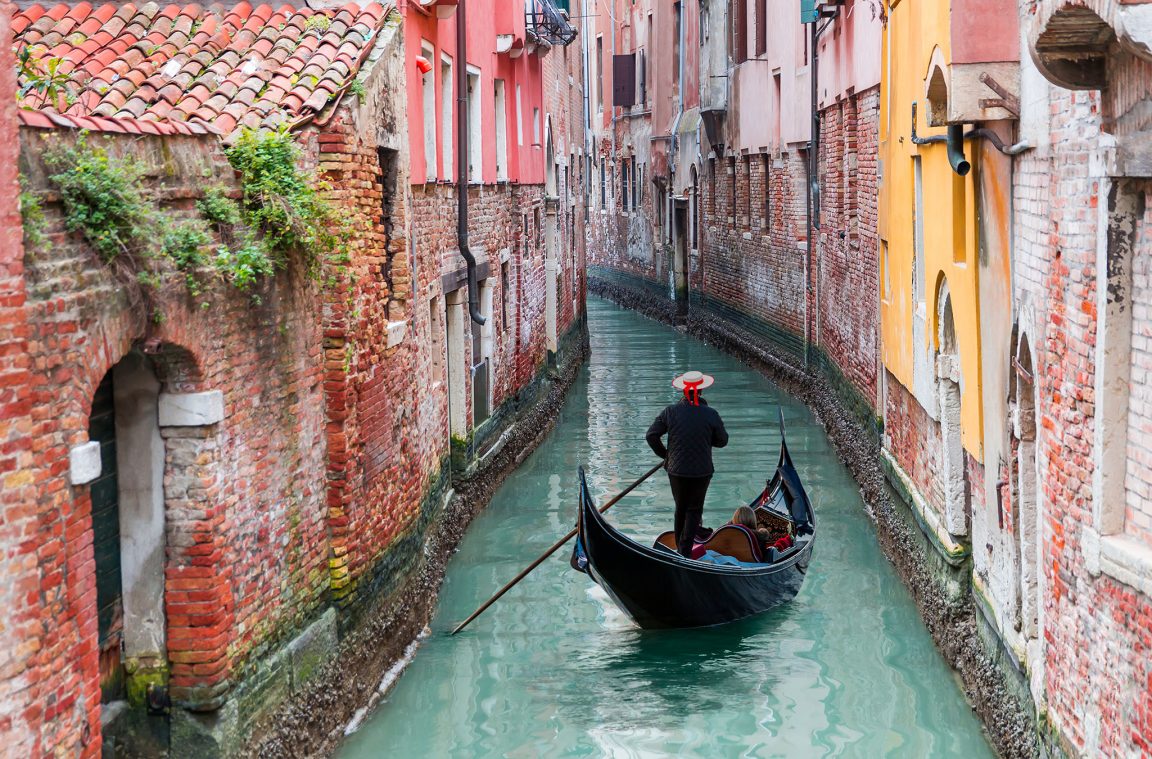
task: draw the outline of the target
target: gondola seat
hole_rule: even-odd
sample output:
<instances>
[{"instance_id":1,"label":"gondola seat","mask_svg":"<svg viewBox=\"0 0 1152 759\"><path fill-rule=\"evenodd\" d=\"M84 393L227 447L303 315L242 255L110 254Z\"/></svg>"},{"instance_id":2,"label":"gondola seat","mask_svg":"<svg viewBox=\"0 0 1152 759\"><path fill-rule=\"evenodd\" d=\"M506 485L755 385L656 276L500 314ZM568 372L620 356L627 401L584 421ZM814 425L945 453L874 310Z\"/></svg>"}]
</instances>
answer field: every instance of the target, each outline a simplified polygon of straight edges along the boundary
<instances>
[{"instance_id":1,"label":"gondola seat","mask_svg":"<svg viewBox=\"0 0 1152 759\"><path fill-rule=\"evenodd\" d=\"M759 547L759 542L755 534L742 525L728 524L715 530L708 540L695 545L692 558L697 558L708 550L729 556L746 563L759 563L763 561ZM656 542L676 552L677 548L674 532L666 531L657 538Z\"/></svg>"}]
</instances>

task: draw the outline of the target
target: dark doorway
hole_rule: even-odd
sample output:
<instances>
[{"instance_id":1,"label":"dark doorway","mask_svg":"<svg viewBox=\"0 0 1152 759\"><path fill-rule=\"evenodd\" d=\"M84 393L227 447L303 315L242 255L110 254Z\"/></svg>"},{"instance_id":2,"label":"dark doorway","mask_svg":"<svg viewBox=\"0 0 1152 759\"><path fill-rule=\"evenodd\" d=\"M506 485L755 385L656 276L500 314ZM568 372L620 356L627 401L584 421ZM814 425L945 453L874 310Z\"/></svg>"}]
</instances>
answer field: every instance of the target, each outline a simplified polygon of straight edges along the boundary
<instances>
[{"instance_id":1,"label":"dark doorway","mask_svg":"<svg viewBox=\"0 0 1152 759\"><path fill-rule=\"evenodd\" d=\"M124 681L121 654L123 634L123 597L121 569L119 501L113 371L108 371L94 395L89 424L89 440L100 444L101 475L91 483L91 507L96 575L100 687L102 704L124 698Z\"/></svg>"},{"instance_id":2,"label":"dark doorway","mask_svg":"<svg viewBox=\"0 0 1152 759\"><path fill-rule=\"evenodd\" d=\"M683 317L688 314L689 288L689 264L688 260L689 228L689 213L686 201L677 199L674 203L673 214L673 232L672 249L675 296L678 314Z\"/></svg>"}]
</instances>

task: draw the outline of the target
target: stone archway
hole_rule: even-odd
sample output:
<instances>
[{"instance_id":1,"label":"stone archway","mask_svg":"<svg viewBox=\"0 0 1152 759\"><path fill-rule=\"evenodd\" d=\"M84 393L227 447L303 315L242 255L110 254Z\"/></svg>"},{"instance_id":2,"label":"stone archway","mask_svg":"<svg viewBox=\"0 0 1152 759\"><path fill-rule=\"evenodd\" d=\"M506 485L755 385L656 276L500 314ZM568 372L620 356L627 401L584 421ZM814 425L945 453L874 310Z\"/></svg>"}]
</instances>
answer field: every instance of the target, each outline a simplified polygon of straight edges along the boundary
<instances>
[{"instance_id":1,"label":"stone archway","mask_svg":"<svg viewBox=\"0 0 1152 759\"><path fill-rule=\"evenodd\" d=\"M1017 622L1026 639L1034 639L1038 635L1039 583L1038 545L1039 537L1038 493L1039 489L1036 436L1036 398L1031 348L1027 335L1023 335L1013 358L1013 375L1010 406L1012 465L1011 470L1013 493L1012 523L1016 531L1014 554L1017 578L1016 597Z\"/></svg>"},{"instance_id":2,"label":"stone archway","mask_svg":"<svg viewBox=\"0 0 1152 759\"><path fill-rule=\"evenodd\" d=\"M946 280L942 280L938 291L937 306L937 334L936 377L941 445L941 470L945 528L953 535L962 536L968 535L971 518L968 482L961 432L961 365L951 301Z\"/></svg>"}]
</instances>

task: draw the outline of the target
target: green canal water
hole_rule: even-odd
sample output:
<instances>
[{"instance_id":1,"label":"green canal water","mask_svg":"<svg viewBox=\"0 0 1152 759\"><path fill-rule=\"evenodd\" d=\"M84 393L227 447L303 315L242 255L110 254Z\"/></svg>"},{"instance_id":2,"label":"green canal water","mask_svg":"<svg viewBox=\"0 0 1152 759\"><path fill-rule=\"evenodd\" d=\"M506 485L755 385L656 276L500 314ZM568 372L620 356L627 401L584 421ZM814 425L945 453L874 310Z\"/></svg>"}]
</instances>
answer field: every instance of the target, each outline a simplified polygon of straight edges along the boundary
<instances>
[{"instance_id":1,"label":"green canal water","mask_svg":"<svg viewBox=\"0 0 1152 759\"><path fill-rule=\"evenodd\" d=\"M592 356L574 388L553 433L502 486L485 512L476 519L450 564L431 629L387 698L350 733L339 757L657 757L670 755L716 757L986 757L994 755L946 664L935 649L905 589L882 555L854 484L809 411L754 371L695 339L595 298L589 303ZM817 510L819 527L814 556L803 588L793 603L751 619L718 628L688 631L643 631L633 627L588 578L568 568L568 552L562 549L460 634L450 638L451 628L574 525L578 491L576 469L583 464L600 502L619 491L654 464L643 433L660 408L677 398L669 380L690 367L716 375L717 383L706 395L725 420L732 442L715 454L716 471L705 508L705 524L716 526L764 486L778 455L777 407L783 408L791 451ZM659 473L608 512L612 522L642 541L671 526L672 510L667 480Z\"/></svg>"}]
</instances>

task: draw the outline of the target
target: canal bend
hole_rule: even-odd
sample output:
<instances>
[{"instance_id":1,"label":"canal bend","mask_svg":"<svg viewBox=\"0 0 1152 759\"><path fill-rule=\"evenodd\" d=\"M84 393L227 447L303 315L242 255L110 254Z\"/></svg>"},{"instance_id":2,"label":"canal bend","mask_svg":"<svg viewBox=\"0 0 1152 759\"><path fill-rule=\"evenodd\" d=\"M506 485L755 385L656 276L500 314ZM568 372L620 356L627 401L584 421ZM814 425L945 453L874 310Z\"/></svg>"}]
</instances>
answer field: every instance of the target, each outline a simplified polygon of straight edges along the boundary
<instances>
[{"instance_id":1,"label":"canal bend","mask_svg":"<svg viewBox=\"0 0 1152 759\"><path fill-rule=\"evenodd\" d=\"M341 757L416 756L488 757L595 756L992 756L979 725L916 613L912 600L881 553L855 485L810 412L756 372L704 343L598 299L588 303L592 357L573 388L554 431L498 491L488 509L476 519L451 562L429 635L385 701L345 740ZM793 603L752 619L713 629L689 631L642 631L633 627L588 578L569 569L566 551L560 551L458 636L449 637L451 628L573 525L578 492L576 467L585 465L594 494L603 502L645 471L655 461L642 436L653 416L676 396L669 383L674 374L694 367L717 376L708 398L725 419L732 442L715 456L717 470L706 502L705 524L715 526L762 488L777 459L779 434L777 407L784 412L791 450L821 520L817 546L804 587ZM609 519L627 533L644 541L670 526L672 511L667 480L657 475L612 509Z\"/></svg>"}]
</instances>

